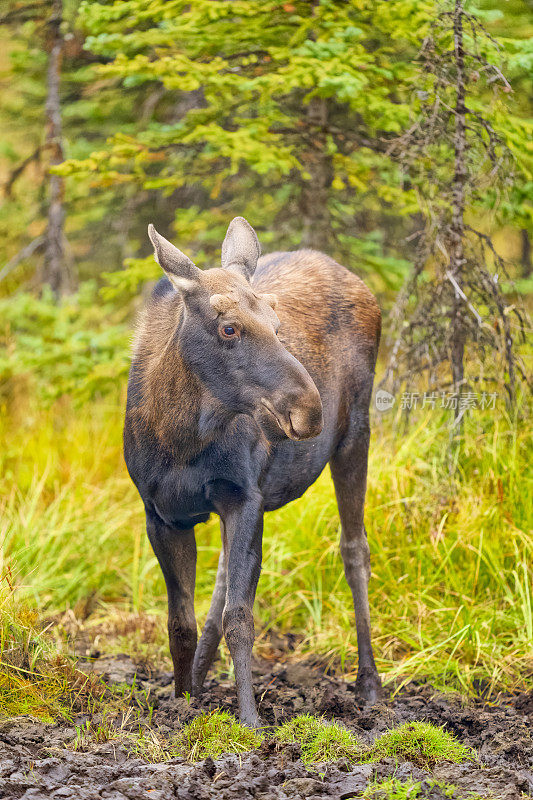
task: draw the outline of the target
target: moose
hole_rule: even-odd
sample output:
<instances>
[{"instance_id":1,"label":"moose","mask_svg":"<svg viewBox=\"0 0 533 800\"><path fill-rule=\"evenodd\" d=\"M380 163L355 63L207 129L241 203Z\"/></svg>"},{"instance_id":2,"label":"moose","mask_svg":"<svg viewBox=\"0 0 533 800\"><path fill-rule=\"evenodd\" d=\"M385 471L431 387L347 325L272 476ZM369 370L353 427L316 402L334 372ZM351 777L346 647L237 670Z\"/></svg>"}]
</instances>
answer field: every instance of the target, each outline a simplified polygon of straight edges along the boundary
<instances>
[{"instance_id":1,"label":"moose","mask_svg":"<svg viewBox=\"0 0 533 800\"><path fill-rule=\"evenodd\" d=\"M327 255L308 249L262 255L256 232L244 218L238 216L230 223L222 247L221 266L202 270L150 225L148 230L157 261L165 274L155 287L139 322L129 376L124 434L124 453L128 470L145 506L147 534L163 573L168 595L168 631L177 697L186 691L199 695L223 634L233 660L240 721L253 728L260 725L252 686L253 605L261 567L264 512L277 509L303 495L329 462L341 521L340 547L346 578L353 596L358 647L358 670L355 688L361 699L374 702L382 687L372 652L368 595L370 558L363 518L370 430L369 408L382 319L376 299L361 280ZM199 643L194 608L196 561L195 525L206 521L212 512L220 517L222 546L211 604Z\"/></svg>"}]
</instances>

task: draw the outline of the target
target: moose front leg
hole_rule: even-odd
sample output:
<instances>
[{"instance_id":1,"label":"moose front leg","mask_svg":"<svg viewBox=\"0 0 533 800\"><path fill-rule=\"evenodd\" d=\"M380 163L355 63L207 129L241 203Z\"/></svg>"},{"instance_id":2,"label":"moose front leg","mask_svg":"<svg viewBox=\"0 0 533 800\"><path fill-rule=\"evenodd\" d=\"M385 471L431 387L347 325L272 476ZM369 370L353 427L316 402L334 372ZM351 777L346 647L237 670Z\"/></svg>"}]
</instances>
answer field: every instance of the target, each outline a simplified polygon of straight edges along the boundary
<instances>
[{"instance_id":1,"label":"moose front leg","mask_svg":"<svg viewBox=\"0 0 533 800\"><path fill-rule=\"evenodd\" d=\"M194 608L194 597L196 566L196 546L194 530L175 530L167 526L155 515L147 513L147 530L148 536L163 573L167 589L168 603L168 629L170 650L173 661L176 697L192 690L192 666L197 640L197 629Z\"/></svg>"},{"instance_id":2,"label":"moose front leg","mask_svg":"<svg viewBox=\"0 0 533 800\"><path fill-rule=\"evenodd\" d=\"M262 553L263 512L262 501L258 499L248 501L224 514L224 520L226 536L225 549L227 553L227 581L226 600L223 615L223 631L233 661L240 717L241 722L251 727L259 727L260 721L256 708L252 683L251 660L254 638L253 605L261 567Z\"/></svg>"},{"instance_id":3,"label":"moose front leg","mask_svg":"<svg viewBox=\"0 0 533 800\"><path fill-rule=\"evenodd\" d=\"M214 590L208 615L195 654L193 666L193 692L196 696L200 695L208 671L215 658L222 635L222 618L226 598L227 576L227 561L224 548L225 534L223 521L221 519L222 549L220 554Z\"/></svg>"}]
</instances>

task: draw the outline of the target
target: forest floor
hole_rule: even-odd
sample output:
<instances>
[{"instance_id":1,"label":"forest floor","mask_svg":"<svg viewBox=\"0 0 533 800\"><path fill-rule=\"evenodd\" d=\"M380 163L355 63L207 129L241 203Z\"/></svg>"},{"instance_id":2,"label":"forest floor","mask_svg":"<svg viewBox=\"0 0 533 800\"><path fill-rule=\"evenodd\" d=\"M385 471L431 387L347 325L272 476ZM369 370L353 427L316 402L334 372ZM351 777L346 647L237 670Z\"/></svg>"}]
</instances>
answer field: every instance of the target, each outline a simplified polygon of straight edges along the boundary
<instances>
[{"instance_id":1,"label":"forest floor","mask_svg":"<svg viewBox=\"0 0 533 800\"><path fill-rule=\"evenodd\" d=\"M202 700L173 697L172 674L142 663L136 663L127 655L104 655L77 664L82 671L96 673L116 698L111 712L98 703L81 714L49 723L25 715L0 722L0 796L6 800L53 798L124 800L207 800L211 798L255 798L259 800L349 798L485 798L509 800L533 796L533 694L500 695L497 702L461 698L458 694L443 694L423 682L411 683L371 707L358 703L353 686L340 676L326 673L319 659L269 661L257 659L254 666L255 691L266 732L261 745L251 753L210 757L195 762L182 757L165 758L163 743L201 714L216 708L236 713L234 681L228 676L209 679ZM299 743L282 744L273 737L275 727L297 715L306 713L332 720L353 733L362 746L368 746L384 732L417 719L441 726L474 752L460 764L445 760L424 763L414 755L408 761L400 755L383 757L368 764L344 758L305 764Z\"/></svg>"}]
</instances>

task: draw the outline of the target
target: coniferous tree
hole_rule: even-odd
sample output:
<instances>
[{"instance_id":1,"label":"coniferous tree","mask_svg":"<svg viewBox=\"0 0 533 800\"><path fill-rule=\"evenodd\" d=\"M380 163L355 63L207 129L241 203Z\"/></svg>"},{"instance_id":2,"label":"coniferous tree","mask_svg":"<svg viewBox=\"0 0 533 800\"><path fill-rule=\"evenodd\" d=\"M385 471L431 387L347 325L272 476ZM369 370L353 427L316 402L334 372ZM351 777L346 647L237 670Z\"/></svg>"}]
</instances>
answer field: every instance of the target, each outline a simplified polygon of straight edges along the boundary
<instances>
[{"instance_id":1,"label":"coniferous tree","mask_svg":"<svg viewBox=\"0 0 533 800\"><path fill-rule=\"evenodd\" d=\"M426 223L419 233L419 250L413 269L394 309L391 336L392 353L384 383L394 375L396 385L425 371L432 390L452 384L457 397L454 416L459 420L467 407L461 396L475 385L485 390L502 376L510 403L515 400L517 375L526 378L516 345L524 337L524 318L516 304L509 309L500 284L508 278L506 265L486 233L468 224L467 215L479 217L490 205L494 214L500 201L511 193L520 167L508 145L500 111L487 105L487 87L491 87L495 104L512 89L497 63L498 48L477 17L466 10L463 0L454 0L453 6L440 12L429 36L425 37L420 56L422 85L420 106L414 123L395 143L392 149L419 193ZM466 349L479 356L475 373L465 374Z\"/></svg>"},{"instance_id":2,"label":"coniferous tree","mask_svg":"<svg viewBox=\"0 0 533 800\"><path fill-rule=\"evenodd\" d=\"M88 160L69 163L64 174L98 173L103 184L115 180L135 182L146 190L172 194L177 210L177 226L182 244L195 246L200 263L211 254L230 217L238 213L251 216L267 245L275 227L276 246L292 247L302 245L317 247L381 275L384 285L392 285L408 266L393 234L400 218L414 209L416 199L401 184L398 170L385 154L387 143L408 121L412 87L410 56L416 52L417 37L431 19L431 4L402 0L381 5L333 3L327 0L314 3L228 2L166 0L145 6L134 1L108 4L89 2L82 4L80 17L90 50L111 61L102 68L102 76L122 80L124 87L146 84L166 91L147 130L134 137L120 136ZM198 100L182 116L170 121L168 113L170 98L184 97L193 92Z\"/></svg>"},{"instance_id":3,"label":"coniferous tree","mask_svg":"<svg viewBox=\"0 0 533 800\"><path fill-rule=\"evenodd\" d=\"M46 115L46 128L45 147L49 154L49 162L52 167L62 163L64 159L60 92L61 66L63 51L63 39L61 29L63 18L63 0L53 0L51 16L47 23L48 30L49 50L46 82L47 86L47 94L45 107ZM42 275L42 282L49 285L55 295L59 296L67 292L72 283L72 278L69 274L65 253L64 238L63 177L50 172L48 180L48 219L45 236L45 248Z\"/></svg>"},{"instance_id":4,"label":"coniferous tree","mask_svg":"<svg viewBox=\"0 0 533 800\"><path fill-rule=\"evenodd\" d=\"M104 81L95 72L96 57L84 48L84 37L75 25L79 3L75 0L35 3L12 0L2 7L0 42L7 54L0 77L1 97L0 197L4 200L0 217L0 277L2 294L20 285L42 288L49 285L56 296L75 287L77 276L81 282L121 265L124 258L136 252L141 229L144 238L147 221L141 215L146 195L117 184L107 186L96 196L92 188L92 178L67 182L53 170L66 157L84 157L118 130L131 132L150 110L150 95L141 88L124 90L112 80Z\"/></svg>"}]
</instances>

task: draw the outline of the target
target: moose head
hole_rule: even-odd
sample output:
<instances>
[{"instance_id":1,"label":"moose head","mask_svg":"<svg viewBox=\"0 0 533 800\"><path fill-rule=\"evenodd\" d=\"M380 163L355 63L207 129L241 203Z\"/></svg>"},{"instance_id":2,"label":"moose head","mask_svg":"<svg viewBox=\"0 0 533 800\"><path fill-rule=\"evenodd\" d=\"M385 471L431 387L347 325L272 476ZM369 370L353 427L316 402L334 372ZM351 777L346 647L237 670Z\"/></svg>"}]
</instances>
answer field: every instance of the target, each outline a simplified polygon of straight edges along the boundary
<instances>
[{"instance_id":1,"label":"moose head","mask_svg":"<svg viewBox=\"0 0 533 800\"><path fill-rule=\"evenodd\" d=\"M182 252L158 233L152 224L148 229L157 260L175 290L180 293L183 303L181 315L173 345L179 348L181 358L198 379L203 389L232 415L242 413L252 415L259 423L266 418L275 421L274 428L292 440L308 439L321 433L323 424L321 399L315 384L304 367L284 346L278 337L281 322L276 313L277 296L255 292L252 281L260 254L260 247L256 233L244 218L236 217L229 225L222 247L222 267L202 271Z\"/></svg>"}]
</instances>

